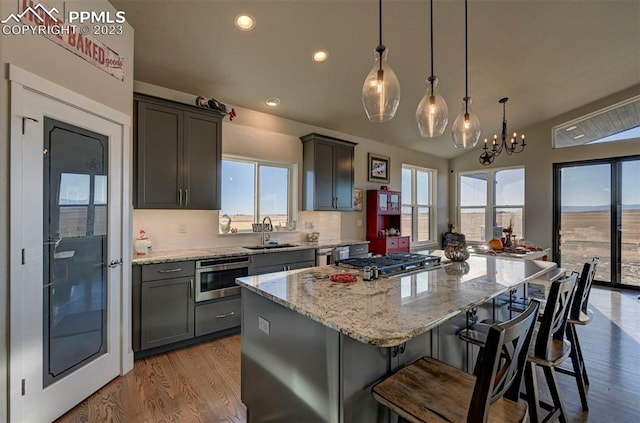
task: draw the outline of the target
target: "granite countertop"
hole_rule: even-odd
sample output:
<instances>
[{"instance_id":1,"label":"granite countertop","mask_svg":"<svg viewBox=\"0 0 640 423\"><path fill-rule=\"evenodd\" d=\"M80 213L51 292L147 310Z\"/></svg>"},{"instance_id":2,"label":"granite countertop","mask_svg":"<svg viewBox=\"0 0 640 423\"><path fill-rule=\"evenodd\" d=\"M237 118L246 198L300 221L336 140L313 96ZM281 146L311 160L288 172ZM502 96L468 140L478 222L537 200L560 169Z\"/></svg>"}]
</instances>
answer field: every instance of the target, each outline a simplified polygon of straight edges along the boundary
<instances>
[{"instance_id":1,"label":"granite countertop","mask_svg":"<svg viewBox=\"0 0 640 423\"><path fill-rule=\"evenodd\" d=\"M539 277L556 267L556 263L485 256L472 256L467 260L468 272L456 262L408 274L368 281L362 280L362 271L348 270L333 266L325 266L239 278L238 285L323 324L361 342L382 347L396 346L436 327L445 321L475 306L480 305L522 283ZM350 283L340 283L329 281L329 275L341 272L358 274L358 281Z\"/></svg>"},{"instance_id":2,"label":"granite countertop","mask_svg":"<svg viewBox=\"0 0 640 423\"><path fill-rule=\"evenodd\" d=\"M550 256L550 249L548 248L539 250L520 253L511 251L496 251L481 247L477 247L475 248L470 248L469 250L472 254L487 255L493 255L503 257L509 257L530 260L534 260L543 259L544 256Z\"/></svg>"},{"instance_id":3,"label":"granite countertop","mask_svg":"<svg viewBox=\"0 0 640 423\"><path fill-rule=\"evenodd\" d=\"M245 248L240 246L232 247L219 247L192 249L187 249L164 251L153 251L149 254L145 255L134 256L132 260L132 264L153 264L170 262L188 260L192 260L241 256L308 249L328 248L369 243L369 241L359 240L332 240L328 239L317 242L296 242L296 246L279 248L269 248L254 250Z\"/></svg>"}]
</instances>

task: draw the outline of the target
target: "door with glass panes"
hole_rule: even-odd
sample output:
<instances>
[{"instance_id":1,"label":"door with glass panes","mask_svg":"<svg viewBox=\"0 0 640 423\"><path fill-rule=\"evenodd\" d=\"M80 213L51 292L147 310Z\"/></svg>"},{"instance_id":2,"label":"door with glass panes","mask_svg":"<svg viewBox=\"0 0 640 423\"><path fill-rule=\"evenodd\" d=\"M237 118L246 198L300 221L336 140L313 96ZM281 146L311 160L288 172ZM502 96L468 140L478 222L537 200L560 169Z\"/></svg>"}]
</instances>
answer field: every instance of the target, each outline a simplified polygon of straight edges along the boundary
<instances>
[{"instance_id":1,"label":"door with glass panes","mask_svg":"<svg viewBox=\"0 0 640 423\"><path fill-rule=\"evenodd\" d=\"M21 248L21 262L12 261L11 298L11 380L10 416L12 421L52 421L83 400L120 373L120 294L122 279L122 130L121 125L15 84L11 93L15 98L11 112L22 119L23 133L12 138L12 207L11 211L12 249Z\"/></svg>"},{"instance_id":2,"label":"door with glass panes","mask_svg":"<svg viewBox=\"0 0 640 423\"><path fill-rule=\"evenodd\" d=\"M554 197L555 201L554 238L554 255L561 266L570 270L581 271L583 264L593 257L599 257L595 280L601 282L617 286L640 287L640 189L637 184L640 179L640 156L626 157L559 164L554 165Z\"/></svg>"}]
</instances>

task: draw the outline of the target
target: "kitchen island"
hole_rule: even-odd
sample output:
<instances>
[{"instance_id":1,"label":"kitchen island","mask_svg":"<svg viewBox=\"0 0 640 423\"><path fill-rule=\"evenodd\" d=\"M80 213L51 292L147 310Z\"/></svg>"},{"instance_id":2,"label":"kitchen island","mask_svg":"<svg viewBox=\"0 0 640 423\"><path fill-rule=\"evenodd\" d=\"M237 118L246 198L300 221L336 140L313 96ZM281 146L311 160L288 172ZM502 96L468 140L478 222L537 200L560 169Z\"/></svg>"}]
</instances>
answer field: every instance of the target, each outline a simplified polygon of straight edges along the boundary
<instances>
[{"instance_id":1,"label":"kitchen island","mask_svg":"<svg viewBox=\"0 0 640 423\"><path fill-rule=\"evenodd\" d=\"M505 318L498 297L521 285L544 275L555 267L555 263L484 256L472 256L463 267L457 264L443 265L370 281L363 281L357 270L325 266L240 278L236 281L242 288L242 399L247 407L247 421L302 422L385 422L391 419L386 408L378 405L369 393L371 385L388 373L424 355L429 355L462 367L470 360L466 346L455 337L455 331L463 325L470 309L481 318L490 316ZM340 272L359 274L357 281L352 283L330 282L329 275Z\"/></svg>"}]
</instances>

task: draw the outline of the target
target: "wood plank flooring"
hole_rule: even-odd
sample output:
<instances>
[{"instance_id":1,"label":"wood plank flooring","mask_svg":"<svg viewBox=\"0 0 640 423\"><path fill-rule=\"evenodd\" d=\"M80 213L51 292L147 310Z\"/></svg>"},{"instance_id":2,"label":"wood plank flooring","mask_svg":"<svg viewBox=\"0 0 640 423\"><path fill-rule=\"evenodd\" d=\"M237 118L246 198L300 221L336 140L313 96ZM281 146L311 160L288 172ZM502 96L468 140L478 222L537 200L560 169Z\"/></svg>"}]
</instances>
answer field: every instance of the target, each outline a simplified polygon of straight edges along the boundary
<instances>
[{"instance_id":1,"label":"wood plank flooring","mask_svg":"<svg viewBox=\"0 0 640 423\"><path fill-rule=\"evenodd\" d=\"M98 422L124 422L128 423L147 422L219 422L224 423L245 422L245 408L240 399L240 335L232 335L227 337L135 361L134 371L114 380L59 419L59 423ZM559 374L558 379L569 417L569 423L640 423L640 303L637 292L623 292L593 287L589 304L595 315L593 323L578 330L591 383L588 395L590 409L587 414L582 411L575 381L571 376Z\"/></svg>"}]
</instances>

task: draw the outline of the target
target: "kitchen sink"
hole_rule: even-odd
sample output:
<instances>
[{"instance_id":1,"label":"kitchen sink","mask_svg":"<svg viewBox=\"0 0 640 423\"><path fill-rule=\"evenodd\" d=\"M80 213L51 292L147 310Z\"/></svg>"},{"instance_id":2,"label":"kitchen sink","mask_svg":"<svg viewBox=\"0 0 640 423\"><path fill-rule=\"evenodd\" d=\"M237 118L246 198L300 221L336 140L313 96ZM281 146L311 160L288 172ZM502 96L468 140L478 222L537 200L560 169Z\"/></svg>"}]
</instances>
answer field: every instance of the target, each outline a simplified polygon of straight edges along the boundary
<instances>
[{"instance_id":1,"label":"kitchen sink","mask_svg":"<svg viewBox=\"0 0 640 423\"><path fill-rule=\"evenodd\" d=\"M286 243L282 243L278 244L268 244L262 245L248 246L244 246L243 248L252 250L273 249L296 247L300 245L298 244Z\"/></svg>"}]
</instances>

